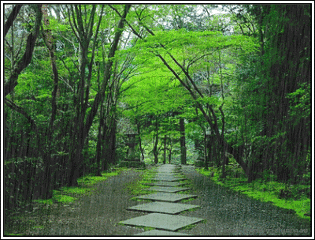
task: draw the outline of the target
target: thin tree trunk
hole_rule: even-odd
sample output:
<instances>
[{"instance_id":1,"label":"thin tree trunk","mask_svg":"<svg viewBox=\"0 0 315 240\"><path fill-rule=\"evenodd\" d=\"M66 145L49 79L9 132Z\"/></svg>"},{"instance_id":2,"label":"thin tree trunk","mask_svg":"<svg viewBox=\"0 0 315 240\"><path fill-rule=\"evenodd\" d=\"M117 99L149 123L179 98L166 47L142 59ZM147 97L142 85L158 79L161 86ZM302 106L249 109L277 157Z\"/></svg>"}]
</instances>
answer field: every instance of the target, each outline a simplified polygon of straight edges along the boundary
<instances>
[{"instance_id":1,"label":"thin tree trunk","mask_svg":"<svg viewBox=\"0 0 315 240\"><path fill-rule=\"evenodd\" d=\"M46 31L42 31L44 38L44 40L49 52L51 63L51 65L54 77L54 86L52 94L52 111L49 125L47 129L45 134L47 145L47 154L45 154L45 162L44 160L45 168L45 174L46 178L45 185L45 189L47 192L43 194L46 199L51 198L52 194L52 191L54 187L54 183L52 183L52 174L56 174L50 169L55 167L51 157L52 151L54 124L55 119L57 110L57 106L56 102L58 89L58 72L56 62L56 58L54 53L55 51L55 46L53 42L53 38L50 30ZM49 24L47 9L47 6L43 4L42 8L42 12L44 19L44 23L48 28Z\"/></svg>"},{"instance_id":2,"label":"thin tree trunk","mask_svg":"<svg viewBox=\"0 0 315 240\"><path fill-rule=\"evenodd\" d=\"M99 176L101 176L101 157L102 139L102 133L101 135L103 124L104 126L104 122L103 117L104 119L103 110L103 105L101 105L100 115L99 124L98 133L97 140L98 138L96 149L96 155L97 171L96 175Z\"/></svg>"},{"instance_id":3,"label":"thin tree trunk","mask_svg":"<svg viewBox=\"0 0 315 240\"><path fill-rule=\"evenodd\" d=\"M164 150L163 159L163 163L166 164L166 149L167 151L166 144L167 137L165 134L164 139Z\"/></svg>"},{"instance_id":4,"label":"thin tree trunk","mask_svg":"<svg viewBox=\"0 0 315 240\"><path fill-rule=\"evenodd\" d=\"M181 154L181 164L184 165L186 164L186 154L185 137L185 125L184 118L180 118L179 122L180 128L180 133L181 137L180 138Z\"/></svg>"},{"instance_id":5,"label":"thin tree trunk","mask_svg":"<svg viewBox=\"0 0 315 240\"><path fill-rule=\"evenodd\" d=\"M158 144L158 138L159 134L158 129L158 117L156 117L156 129L155 129L156 131L155 140L153 149L154 159L155 164L159 163L158 162L158 152L157 148Z\"/></svg>"},{"instance_id":6,"label":"thin tree trunk","mask_svg":"<svg viewBox=\"0 0 315 240\"><path fill-rule=\"evenodd\" d=\"M105 69L103 81L101 85L100 90L96 95L93 104L84 124L83 123L85 116L83 115L84 111L81 111L82 113L80 117L80 127L76 133L77 137L74 141L75 150L73 148L73 152L70 157L71 165L71 171L69 177L68 186L77 186L77 179L80 174L80 170L82 162L82 152L84 145L84 141L88 135L88 134L98 110L99 105L103 102L105 95L105 91L108 82L111 76L111 71L114 59L113 59L117 50L119 41L123 31L125 19L131 6L130 4L126 4L124 8L124 12L118 24L117 28L108 56L108 60L105 66ZM77 145L76 141L80 142Z\"/></svg>"},{"instance_id":7,"label":"thin tree trunk","mask_svg":"<svg viewBox=\"0 0 315 240\"><path fill-rule=\"evenodd\" d=\"M205 131L204 136L204 168L205 170L209 170L209 159L210 155L209 154L211 150L210 149L210 139L208 139L208 137Z\"/></svg>"},{"instance_id":8,"label":"thin tree trunk","mask_svg":"<svg viewBox=\"0 0 315 240\"><path fill-rule=\"evenodd\" d=\"M144 161L144 149L142 148L141 133L141 128L140 123L137 118L135 119L136 123L137 129L139 136L139 146L141 153L142 159L140 160Z\"/></svg>"}]
</instances>

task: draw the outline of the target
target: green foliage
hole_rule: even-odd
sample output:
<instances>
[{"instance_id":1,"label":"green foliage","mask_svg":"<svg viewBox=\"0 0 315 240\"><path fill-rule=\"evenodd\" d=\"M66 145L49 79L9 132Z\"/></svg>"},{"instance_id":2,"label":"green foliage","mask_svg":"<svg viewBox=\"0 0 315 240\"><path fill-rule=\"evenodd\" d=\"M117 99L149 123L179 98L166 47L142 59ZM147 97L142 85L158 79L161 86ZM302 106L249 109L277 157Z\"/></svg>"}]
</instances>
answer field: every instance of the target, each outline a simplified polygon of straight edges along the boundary
<instances>
[{"instance_id":1,"label":"green foliage","mask_svg":"<svg viewBox=\"0 0 315 240\"><path fill-rule=\"evenodd\" d=\"M288 94L288 98L289 98L291 102L289 116L290 114L290 117L294 123L294 125L297 125L301 119L306 118L304 119L309 118L310 120L310 112L311 108L310 105L311 101L310 96L311 96L310 89L310 85L305 83L303 83L300 88L298 88L295 92L291 93Z\"/></svg>"}]
</instances>

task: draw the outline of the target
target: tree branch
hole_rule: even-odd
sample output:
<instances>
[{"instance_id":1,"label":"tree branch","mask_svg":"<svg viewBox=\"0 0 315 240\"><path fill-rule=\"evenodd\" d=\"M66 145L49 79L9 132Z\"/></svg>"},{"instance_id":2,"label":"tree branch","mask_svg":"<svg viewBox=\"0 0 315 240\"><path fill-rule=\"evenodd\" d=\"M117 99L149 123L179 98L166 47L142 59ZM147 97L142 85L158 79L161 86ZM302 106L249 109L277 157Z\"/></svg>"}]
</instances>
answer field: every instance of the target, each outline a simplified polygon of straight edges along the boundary
<instances>
[{"instance_id":1,"label":"tree branch","mask_svg":"<svg viewBox=\"0 0 315 240\"><path fill-rule=\"evenodd\" d=\"M17 64L17 66L13 71L13 72L8 81L4 86L5 90L5 95L3 96L7 96L15 87L18 83L17 80L19 75L22 71L24 69L28 66L31 61L33 52L35 45L36 40L40 30L42 15L41 8L41 4L39 4L34 8L36 12L36 17L34 29L32 33L28 36L26 46L25 52L23 56Z\"/></svg>"},{"instance_id":2,"label":"tree branch","mask_svg":"<svg viewBox=\"0 0 315 240\"><path fill-rule=\"evenodd\" d=\"M22 6L22 4L16 4L13 9L4 26L4 37L5 37L12 25L20 10Z\"/></svg>"},{"instance_id":3,"label":"tree branch","mask_svg":"<svg viewBox=\"0 0 315 240\"><path fill-rule=\"evenodd\" d=\"M9 107L15 111L23 115L28 121L31 125L31 126L38 134L37 127L37 126L35 122L29 114L21 107L17 105L13 102L10 100L6 98L4 98L4 103Z\"/></svg>"}]
</instances>

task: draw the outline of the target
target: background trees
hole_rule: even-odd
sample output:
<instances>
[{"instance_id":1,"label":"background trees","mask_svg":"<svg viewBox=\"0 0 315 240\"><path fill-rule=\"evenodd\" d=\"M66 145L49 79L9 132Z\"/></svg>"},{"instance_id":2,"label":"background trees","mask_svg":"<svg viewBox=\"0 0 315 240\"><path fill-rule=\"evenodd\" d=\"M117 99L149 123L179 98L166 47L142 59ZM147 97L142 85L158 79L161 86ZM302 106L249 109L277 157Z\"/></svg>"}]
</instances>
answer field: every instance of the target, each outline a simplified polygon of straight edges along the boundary
<instances>
[{"instance_id":1,"label":"background trees","mask_svg":"<svg viewBox=\"0 0 315 240\"><path fill-rule=\"evenodd\" d=\"M30 9L38 8L37 16L41 17L43 11L45 22L35 19L35 31L41 30L42 37L37 42L33 39L32 44L37 44L31 65L19 77L19 84L14 80L13 75L5 74L5 88L11 90L5 100L7 108L5 109L6 123L6 157L8 165L8 169L15 166L19 169L24 168L25 175L31 172L27 162L29 157L35 158L35 171L39 172L37 181L38 189L29 191L38 193L33 197L39 197L50 198L54 188L64 185L76 185L78 177L85 173L96 171L95 149L91 150L90 142L88 136L96 116L101 117L99 135L104 138L110 136L107 145L115 144L115 108L119 94L121 83L126 76L123 75L125 68L120 66L119 60L114 60L115 54L120 47L119 43L124 25L124 19L128 13L130 5L120 6L122 17L114 18L115 14L108 6L88 5L61 5L59 18L57 23L53 8L45 9L40 5L30 5ZM26 200L32 200L33 195L21 194L21 190L26 192L27 186L23 185L23 190L19 186L24 180L32 182L23 177L16 177L17 183L8 182L7 189L7 207L14 192ZM109 110L98 111L100 104L105 104ZM108 21L101 20L105 14L104 8L106 8ZM24 60L25 56L30 56L24 54L21 61L26 67L28 63ZM110 148L109 152L113 150L113 146L103 146L103 149ZM104 161L113 161L111 154ZM105 113L109 116L105 121ZM15 122L16 117L22 118ZM19 31L24 31L21 26ZM26 47L26 52L31 50ZM6 172L10 175L10 169ZM104 46L105 41L108 47ZM7 123L11 124L10 129ZM102 34L100 39L99 32ZM7 57L7 61L11 58Z\"/></svg>"},{"instance_id":2,"label":"background trees","mask_svg":"<svg viewBox=\"0 0 315 240\"><path fill-rule=\"evenodd\" d=\"M120 123L126 121L133 125L139 134L139 148L143 161L193 163L196 158L203 159L205 166L215 166L222 169L222 177L225 177L225 167L230 159L235 159L250 182L262 176L276 175L279 181L290 182L307 181L310 171L310 11L309 5L202 5L62 5L19 4L6 6L4 32L4 118L5 141L4 145L6 189L6 206L10 208L39 197L50 198L53 189L66 185L77 185L77 178L85 174L99 174L125 158L124 131ZM213 10L223 10L216 14Z\"/></svg>"},{"instance_id":3,"label":"background trees","mask_svg":"<svg viewBox=\"0 0 315 240\"><path fill-rule=\"evenodd\" d=\"M296 182L302 179L308 168L306 162L298 160L301 156L300 150L304 151L304 160L308 159L307 153L310 146L306 139L310 137L308 117L303 114L295 120L300 121L299 125L292 122L292 110L295 104L291 97L300 89L304 93L310 82L309 54L307 50L310 44L309 11L309 5L293 5L280 8L274 5L268 6L255 5L253 6L245 6L244 10L251 14L258 30L256 34L261 46L260 51L255 55L245 60L243 66L238 68L237 85L236 91L241 91L237 102L242 103L240 111L244 114L238 114L239 118L244 115L244 129L253 129L246 132L251 134L242 133L247 142L251 141L248 147L252 147L252 150L247 150L252 169L250 179L257 177L258 172L266 171L277 174L279 180ZM310 106L309 97L304 106ZM248 21L239 16L244 22ZM300 136L302 132L306 135ZM298 147L303 144L303 148Z\"/></svg>"}]
</instances>

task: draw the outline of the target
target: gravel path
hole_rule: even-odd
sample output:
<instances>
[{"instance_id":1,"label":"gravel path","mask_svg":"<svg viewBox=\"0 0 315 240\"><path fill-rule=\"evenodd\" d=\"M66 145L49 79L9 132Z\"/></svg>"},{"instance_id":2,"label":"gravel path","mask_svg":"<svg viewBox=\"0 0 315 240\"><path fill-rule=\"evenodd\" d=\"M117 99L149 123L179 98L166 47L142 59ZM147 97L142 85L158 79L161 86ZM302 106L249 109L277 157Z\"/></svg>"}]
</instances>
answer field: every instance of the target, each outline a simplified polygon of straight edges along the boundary
<instances>
[{"instance_id":1,"label":"gravel path","mask_svg":"<svg viewBox=\"0 0 315 240\"><path fill-rule=\"evenodd\" d=\"M141 172L131 170L121 172L119 175L110 177L105 181L101 182L96 185L98 191L88 196L83 196L78 200L71 204L51 209L47 215L40 215L35 212L30 214L26 214L26 220L35 222L30 225L41 225L45 227L37 228L31 227L28 223L23 226L24 222L15 222L18 228L25 231L18 231L24 235L43 236L93 236L132 235L141 232L141 229L119 225L117 223L123 220L143 215L144 213L132 211L127 211L126 208L139 204L140 202L130 200L131 196L125 188L128 184L141 179Z\"/></svg>"},{"instance_id":2,"label":"gravel path","mask_svg":"<svg viewBox=\"0 0 315 240\"><path fill-rule=\"evenodd\" d=\"M190 234L194 236L264 236L271 235L275 236L290 235L303 236L310 235L310 222L299 218L283 209L278 208L270 204L257 201L246 196L233 192L215 184L207 177L202 175L195 171L193 166L182 166L182 171L185 176L192 181L192 190L186 193L199 195L197 199L187 202L187 204L194 204L202 206L194 211L189 211L181 213L182 216L198 217L205 219L206 223L199 223L190 229L185 229L179 231ZM61 206L50 211L49 214L38 216L35 212L28 215L30 219L37 222L32 224L33 227L27 226L21 227L22 222L14 224L20 224L19 228L24 230L22 234L28 235L45 236L129 236L146 231L144 229L128 226L119 225L118 222L147 214L142 212L125 210L125 209L145 202L131 200L132 196L126 190L126 185L141 179L141 172L131 170L125 171L102 182L97 185L97 192L81 198L77 201L67 206ZM39 224L44 227L39 228L34 228L34 225Z\"/></svg>"}]
</instances>

